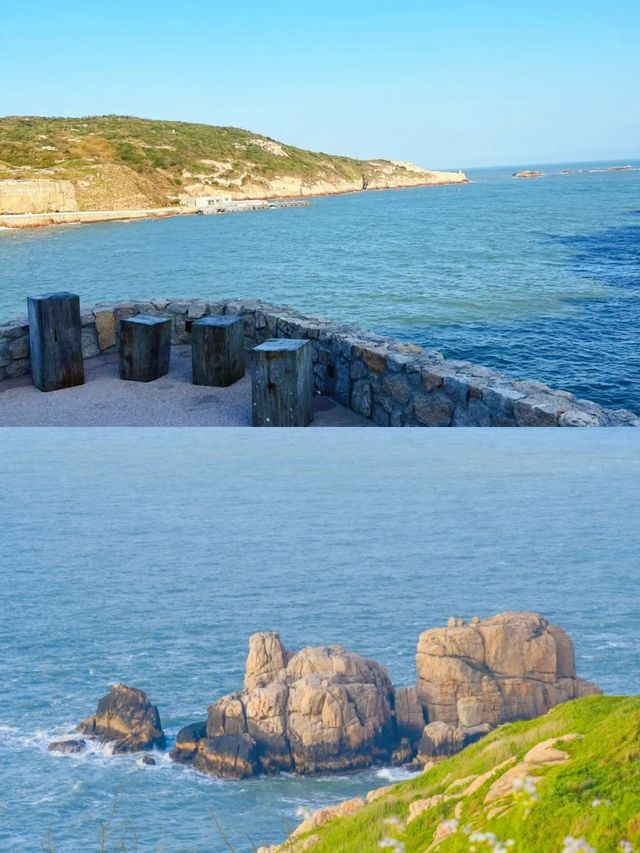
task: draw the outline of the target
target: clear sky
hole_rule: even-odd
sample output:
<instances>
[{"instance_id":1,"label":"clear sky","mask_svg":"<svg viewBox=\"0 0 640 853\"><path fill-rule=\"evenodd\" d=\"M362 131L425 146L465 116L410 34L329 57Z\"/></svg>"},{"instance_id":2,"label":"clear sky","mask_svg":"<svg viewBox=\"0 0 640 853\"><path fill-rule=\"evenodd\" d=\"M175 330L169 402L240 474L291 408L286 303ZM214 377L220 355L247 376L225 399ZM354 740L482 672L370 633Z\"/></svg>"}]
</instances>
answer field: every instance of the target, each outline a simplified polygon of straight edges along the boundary
<instances>
[{"instance_id":1,"label":"clear sky","mask_svg":"<svg viewBox=\"0 0 640 853\"><path fill-rule=\"evenodd\" d=\"M379 156L411 160L433 168L640 157L640 0L542 0L536 3L525 0L394 0L318 0L126 0L0 0L0 114L84 115L114 113L245 127L306 148L363 157Z\"/></svg>"}]
</instances>

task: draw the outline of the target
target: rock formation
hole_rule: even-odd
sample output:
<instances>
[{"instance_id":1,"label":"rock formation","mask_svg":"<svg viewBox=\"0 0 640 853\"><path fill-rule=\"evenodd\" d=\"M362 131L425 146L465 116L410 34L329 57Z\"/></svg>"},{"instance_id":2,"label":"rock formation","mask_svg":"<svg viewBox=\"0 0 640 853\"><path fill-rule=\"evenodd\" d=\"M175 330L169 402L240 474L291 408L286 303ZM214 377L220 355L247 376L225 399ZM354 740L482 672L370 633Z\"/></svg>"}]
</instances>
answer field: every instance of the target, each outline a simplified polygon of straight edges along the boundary
<instances>
[{"instance_id":1,"label":"rock formation","mask_svg":"<svg viewBox=\"0 0 640 853\"><path fill-rule=\"evenodd\" d=\"M417 650L417 686L394 689L385 667L339 646L307 647L296 653L287 652L277 633L256 633L250 638L243 690L220 698L208 706L207 720L190 724L179 731L171 757L207 774L237 778L282 771L306 774L356 769L380 762L396 764L426 763L452 754L500 724L542 715L561 702L600 692L594 685L576 676L573 646L565 632L534 613L505 612L483 621L474 616L470 624L452 617L447 627L427 630L419 638ZM99 702L96 713L77 727L84 736L111 743L115 754L165 746L158 710L142 691L117 683ZM77 738L51 742L48 749L70 753L84 750L86 740Z\"/></svg>"},{"instance_id":2,"label":"rock formation","mask_svg":"<svg viewBox=\"0 0 640 853\"><path fill-rule=\"evenodd\" d=\"M260 633L251 636L243 691L223 697L209 706L205 733L201 724L183 729L178 735L173 756L176 760L191 762L197 769L222 775L245 776L260 771L292 770L299 773L334 771L366 766L376 761L389 758L397 740L394 712L394 690L384 667L338 646L306 648L295 654L286 651L277 633Z\"/></svg>"},{"instance_id":3,"label":"rock formation","mask_svg":"<svg viewBox=\"0 0 640 853\"><path fill-rule=\"evenodd\" d=\"M483 621L476 618L468 625L461 620L450 620L450 627L427 630L420 636L417 649L417 695L428 721L418 748L422 756L434 756L450 754L500 724L521 719L529 719L543 714L561 702L599 692L594 685L577 677L572 642L563 630L550 624L540 614L505 612Z\"/></svg>"},{"instance_id":4,"label":"rock formation","mask_svg":"<svg viewBox=\"0 0 640 853\"><path fill-rule=\"evenodd\" d=\"M156 746L162 748L166 744L157 707L152 705L144 692L121 684L116 684L111 687L110 692L99 701L95 714L79 724L78 730L84 734L113 744L113 754L133 752L150 749Z\"/></svg>"}]
</instances>

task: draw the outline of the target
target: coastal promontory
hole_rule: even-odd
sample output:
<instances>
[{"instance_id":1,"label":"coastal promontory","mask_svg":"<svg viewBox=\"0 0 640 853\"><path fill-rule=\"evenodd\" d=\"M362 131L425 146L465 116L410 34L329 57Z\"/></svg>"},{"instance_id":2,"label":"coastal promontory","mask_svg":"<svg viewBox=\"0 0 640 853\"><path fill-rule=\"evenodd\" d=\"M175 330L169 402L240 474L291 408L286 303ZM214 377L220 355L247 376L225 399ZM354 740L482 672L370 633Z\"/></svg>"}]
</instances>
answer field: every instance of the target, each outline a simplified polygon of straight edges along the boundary
<instances>
[{"instance_id":1,"label":"coastal promontory","mask_svg":"<svg viewBox=\"0 0 640 853\"><path fill-rule=\"evenodd\" d=\"M427 170L408 162L381 159L365 160L305 150L244 129L116 116L65 118L22 116L0 118L0 216L44 213L123 212L142 211L187 212L197 198L236 200L312 196L358 191L468 182L463 172Z\"/></svg>"}]
</instances>

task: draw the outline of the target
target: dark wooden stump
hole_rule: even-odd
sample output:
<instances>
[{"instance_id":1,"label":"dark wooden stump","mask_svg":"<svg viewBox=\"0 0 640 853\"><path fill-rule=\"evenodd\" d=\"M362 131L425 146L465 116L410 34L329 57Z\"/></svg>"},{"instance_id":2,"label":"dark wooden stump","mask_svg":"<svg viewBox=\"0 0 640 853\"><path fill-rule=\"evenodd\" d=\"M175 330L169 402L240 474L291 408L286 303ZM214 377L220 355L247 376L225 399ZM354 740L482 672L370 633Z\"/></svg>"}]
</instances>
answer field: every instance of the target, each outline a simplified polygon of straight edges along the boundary
<instances>
[{"instance_id":1,"label":"dark wooden stump","mask_svg":"<svg viewBox=\"0 0 640 853\"><path fill-rule=\"evenodd\" d=\"M202 318L193 322L191 327L193 384L199 385L225 387L234 383L243 377L245 373L244 323L241 317L216 315Z\"/></svg>"},{"instance_id":2,"label":"dark wooden stump","mask_svg":"<svg viewBox=\"0 0 640 853\"><path fill-rule=\"evenodd\" d=\"M308 340L288 339L271 339L254 348L255 362L255 374L252 385L253 407L253 426L280 426L284 427L307 426L313 419L313 406L312 402L313 384L311 346Z\"/></svg>"},{"instance_id":3,"label":"dark wooden stump","mask_svg":"<svg viewBox=\"0 0 640 853\"><path fill-rule=\"evenodd\" d=\"M66 292L61 292L28 298L29 335L32 383L42 391L52 391L83 384L84 380L81 335L80 302L78 295Z\"/></svg>"},{"instance_id":4,"label":"dark wooden stump","mask_svg":"<svg viewBox=\"0 0 640 853\"><path fill-rule=\"evenodd\" d=\"M120 378L124 380L147 382L154 380L166 374L169 368L171 336L171 318L142 315L120 320L119 339L119 358Z\"/></svg>"}]
</instances>

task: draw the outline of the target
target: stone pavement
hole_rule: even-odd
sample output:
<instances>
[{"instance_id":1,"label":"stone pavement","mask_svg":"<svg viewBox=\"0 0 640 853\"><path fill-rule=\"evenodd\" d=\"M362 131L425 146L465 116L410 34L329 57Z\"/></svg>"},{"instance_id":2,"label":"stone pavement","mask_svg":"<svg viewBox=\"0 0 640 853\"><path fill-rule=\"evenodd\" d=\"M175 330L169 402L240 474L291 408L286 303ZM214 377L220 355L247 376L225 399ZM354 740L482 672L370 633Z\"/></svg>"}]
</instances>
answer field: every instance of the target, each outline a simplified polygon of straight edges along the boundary
<instances>
[{"instance_id":1,"label":"stone pavement","mask_svg":"<svg viewBox=\"0 0 640 853\"><path fill-rule=\"evenodd\" d=\"M30 375L0 382L0 426L228 426L251 426L251 364L244 379L227 388L196 386L191 383L191 350L189 346L173 346L171 353L171 363L168 375L149 383L129 382L119 380L117 355L100 356L85 360L85 385L44 394L32 386ZM315 396L314 401L315 416L312 426L373 426L373 423L325 396Z\"/></svg>"}]
</instances>

